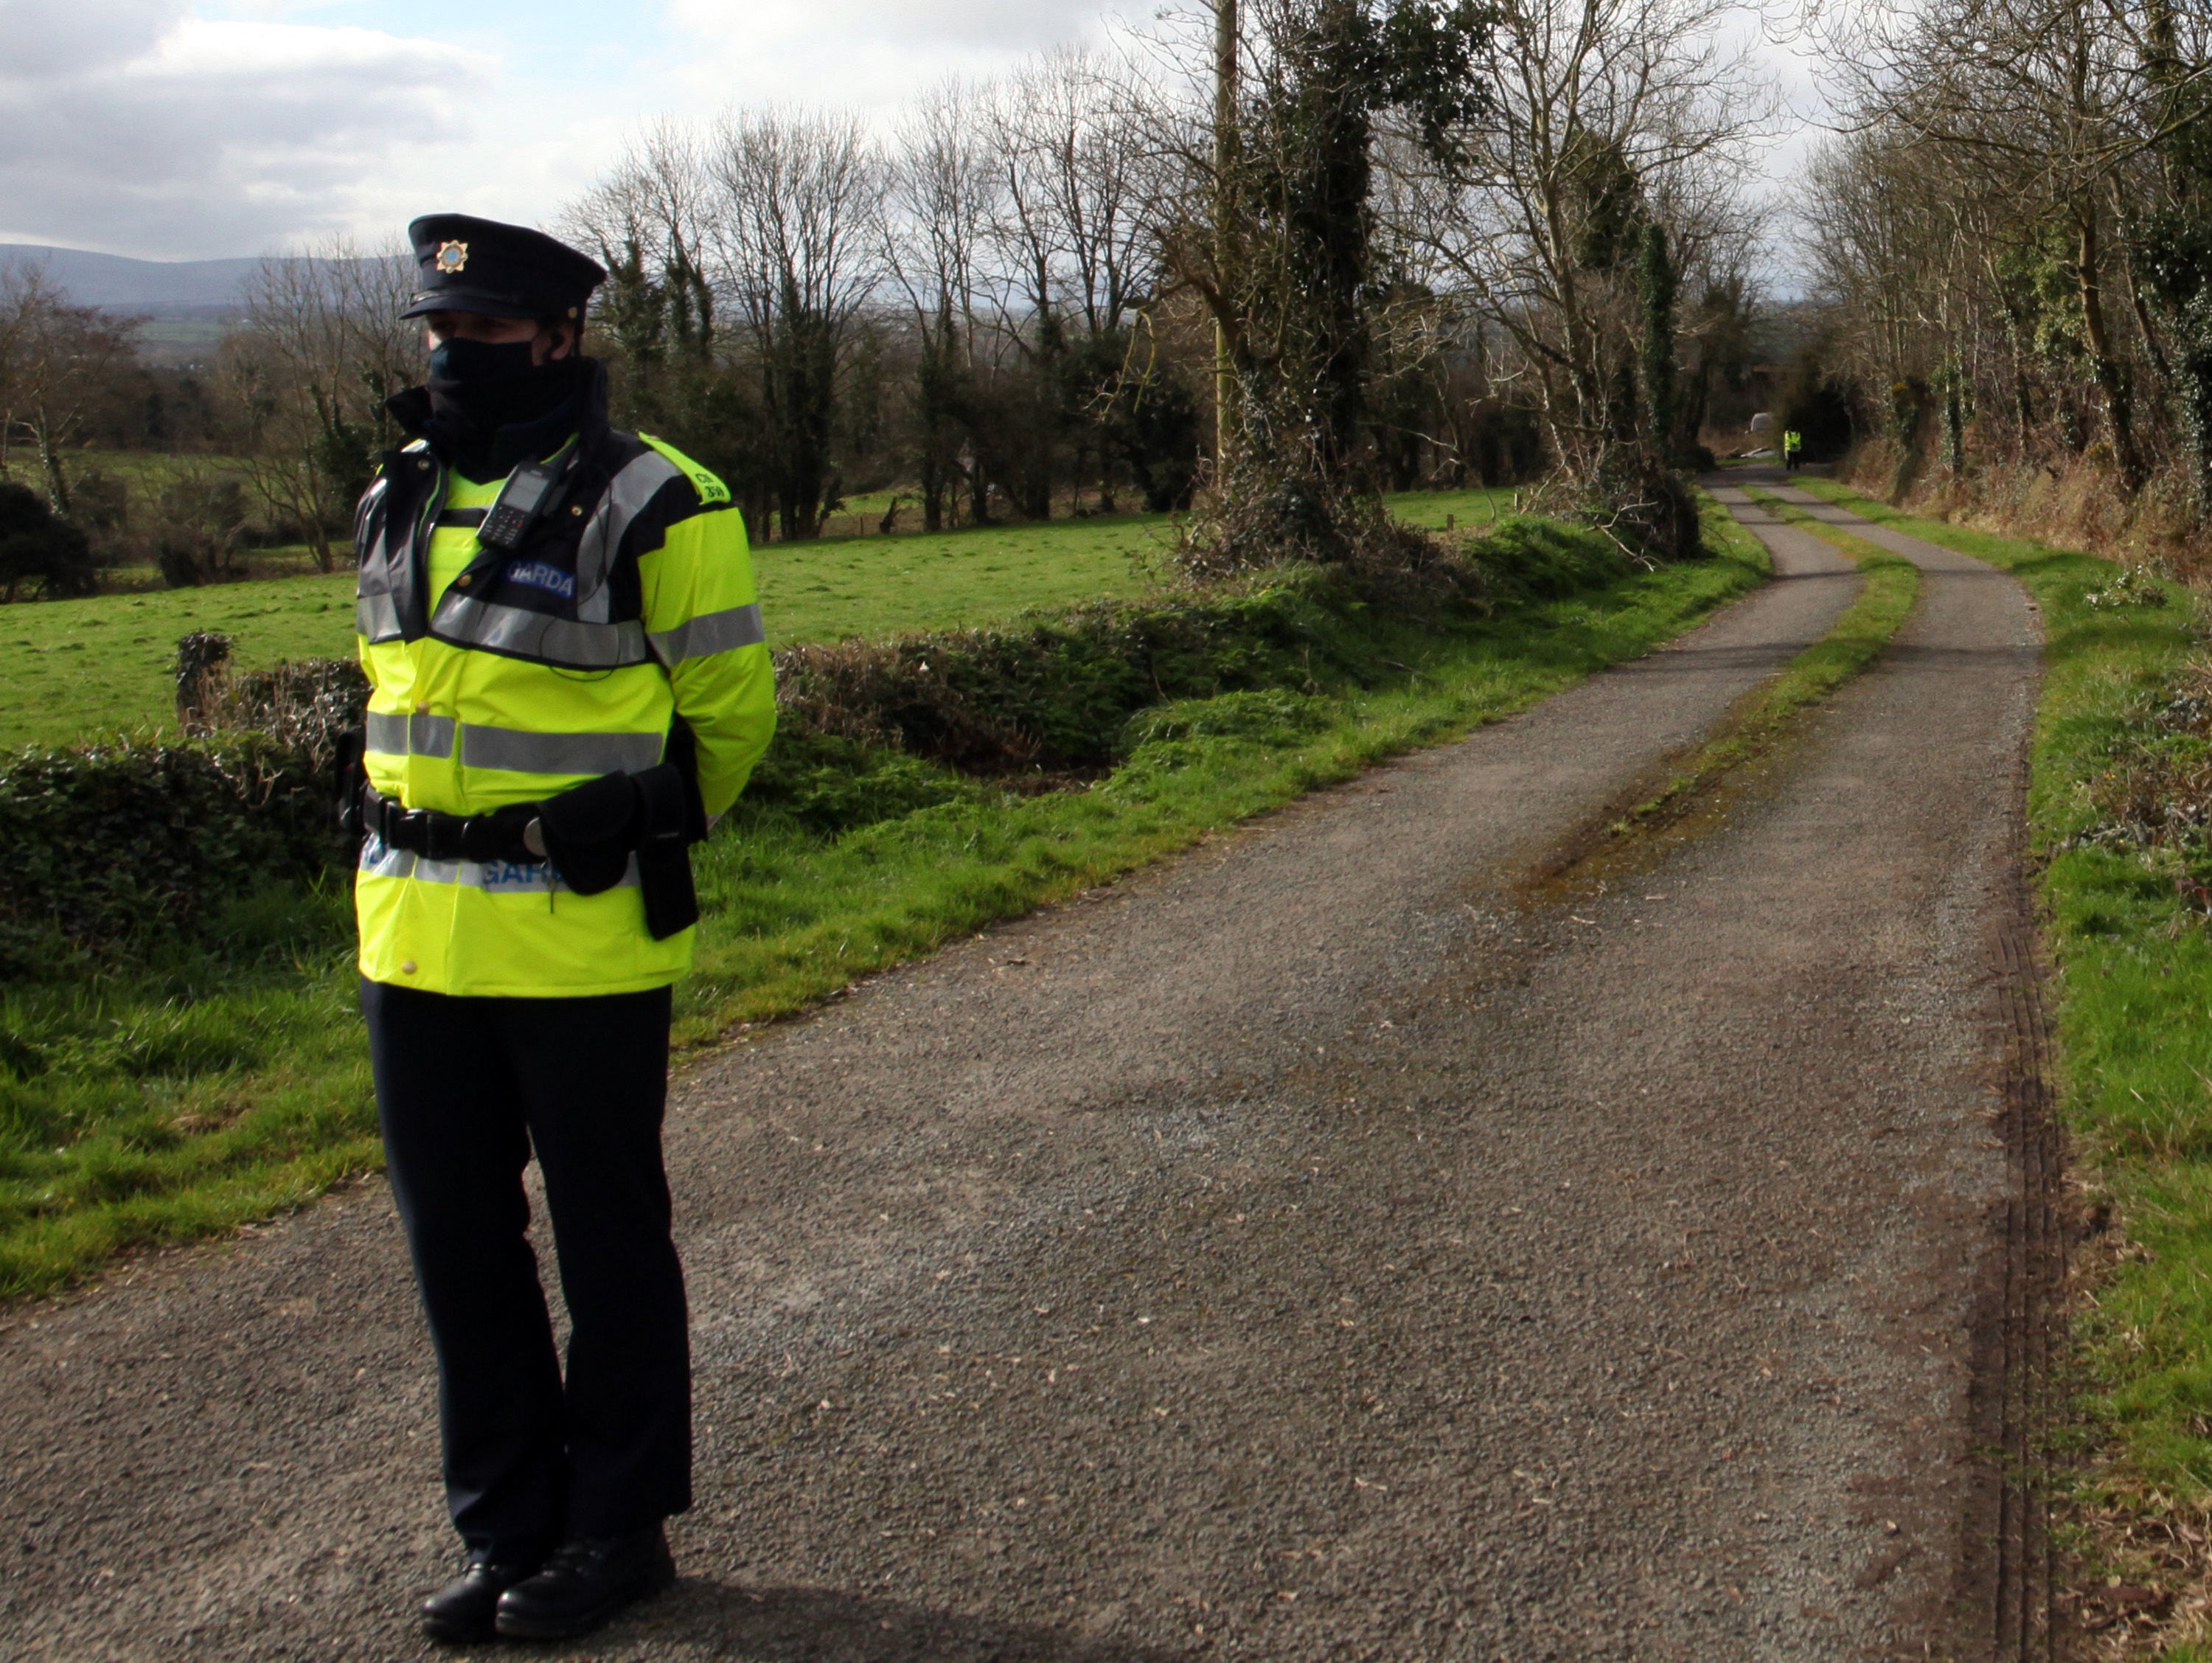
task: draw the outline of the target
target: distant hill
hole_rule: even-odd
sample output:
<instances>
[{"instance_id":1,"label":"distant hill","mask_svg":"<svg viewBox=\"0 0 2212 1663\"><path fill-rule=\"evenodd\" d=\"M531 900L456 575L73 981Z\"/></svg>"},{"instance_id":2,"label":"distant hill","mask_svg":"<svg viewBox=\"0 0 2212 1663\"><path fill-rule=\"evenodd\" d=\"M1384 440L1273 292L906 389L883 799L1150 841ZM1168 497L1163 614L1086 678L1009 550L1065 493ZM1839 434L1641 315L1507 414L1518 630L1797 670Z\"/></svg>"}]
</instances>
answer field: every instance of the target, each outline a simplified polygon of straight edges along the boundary
<instances>
[{"instance_id":1,"label":"distant hill","mask_svg":"<svg viewBox=\"0 0 2212 1663\"><path fill-rule=\"evenodd\" d=\"M219 320L237 316L243 309L242 283L261 263L252 258L173 262L153 261L35 245L0 244L0 266L20 264L41 266L73 303L169 320Z\"/></svg>"}]
</instances>

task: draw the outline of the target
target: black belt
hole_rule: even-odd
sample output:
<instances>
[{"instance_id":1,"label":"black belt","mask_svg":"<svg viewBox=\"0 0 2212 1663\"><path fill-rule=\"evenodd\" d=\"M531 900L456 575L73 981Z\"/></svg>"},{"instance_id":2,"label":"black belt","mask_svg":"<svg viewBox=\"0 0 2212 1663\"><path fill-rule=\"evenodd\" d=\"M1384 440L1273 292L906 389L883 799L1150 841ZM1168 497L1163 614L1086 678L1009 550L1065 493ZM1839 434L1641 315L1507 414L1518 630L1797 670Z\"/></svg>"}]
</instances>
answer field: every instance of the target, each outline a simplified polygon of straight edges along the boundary
<instances>
[{"instance_id":1,"label":"black belt","mask_svg":"<svg viewBox=\"0 0 2212 1663\"><path fill-rule=\"evenodd\" d=\"M362 771L362 735L356 729L341 741L342 825L349 835L373 834L389 847L434 861L550 862L565 883L578 894L594 895L612 888L627 875L635 859L650 935L659 941L695 923L699 917L688 847L705 835L704 817L684 769L668 761L637 774L607 774L538 802L511 805L483 814L461 816L429 809L409 809L376 790ZM534 850L524 836L533 826L538 834Z\"/></svg>"},{"instance_id":2,"label":"black belt","mask_svg":"<svg viewBox=\"0 0 2212 1663\"><path fill-rule=\"evenodd\" d=\"M434 861L534 862L547 859L543 850L533 852L525 841L525 829L540 817L538 803L508 806L485 814L462 816L429 809L407 809L401 803L381 794L364 780L361 787L362 828L390 847Z\"/></svg>"}]
</instances>

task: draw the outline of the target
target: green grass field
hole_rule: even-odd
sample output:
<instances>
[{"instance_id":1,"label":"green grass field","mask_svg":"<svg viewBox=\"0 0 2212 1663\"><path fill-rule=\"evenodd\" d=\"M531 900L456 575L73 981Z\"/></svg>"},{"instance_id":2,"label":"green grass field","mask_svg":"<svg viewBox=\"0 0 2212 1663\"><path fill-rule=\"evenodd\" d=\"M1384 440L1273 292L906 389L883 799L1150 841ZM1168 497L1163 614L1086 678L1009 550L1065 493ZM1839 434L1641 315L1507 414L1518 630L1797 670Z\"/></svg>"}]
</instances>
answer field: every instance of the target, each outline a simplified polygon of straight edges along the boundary
<instances>
[{"instance_id":1,"label":"green grass field","mask_svg":"<svg viewBox=\"0 0 2212 1663\"><path fill-rule=\"evenodd\" d=\"M231 635L241 666L257 668L289 659L351 654L353 576L345 572L0 607L0 750L68 741L100 731L173 729L172 659L177 638L197 629ZM860 536L799 544L770 543L756 551L757 577L775 645L1000 622L1030 608L1055 609L1095 596L1131 597L1144 591L1173 533L1168 517L1136 515L973 528L936 535ZM1489 521L1510 492L1419 493L1394 500L1396 510L1411 521L1440 527L1450 515L1462 529Z\"/></svg>"}]
</instances>

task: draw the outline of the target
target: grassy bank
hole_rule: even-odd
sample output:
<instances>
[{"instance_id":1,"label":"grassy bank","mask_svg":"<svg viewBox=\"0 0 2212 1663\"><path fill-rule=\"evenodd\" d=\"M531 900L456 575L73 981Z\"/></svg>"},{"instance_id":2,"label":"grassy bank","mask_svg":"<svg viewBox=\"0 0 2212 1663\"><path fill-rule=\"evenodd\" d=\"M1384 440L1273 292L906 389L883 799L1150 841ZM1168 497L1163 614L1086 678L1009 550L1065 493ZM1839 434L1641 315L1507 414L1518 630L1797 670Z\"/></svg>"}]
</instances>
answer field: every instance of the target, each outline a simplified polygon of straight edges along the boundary
<instances>
[{"instance_id":1,"label":"grassy bank","mask_svg":"<svg viewBox=\"0 0 2212 1663\"><path fill-rule=\"evenodd\" d=\"M2205 690L2189 666L2201 653L2201 604L2183 587L2132 578L2103 559L1901 514L1825 480L1802 479L1804 488L1872 519L1987 561L2021 578L2040 606L2049 641L2028 805L2047 941L2054 960L2063 1107L2092 1236L2076 1266L2086 1285L2076 1314L2085 1466L2074 1499L2088 1623L2101 1625L2110 1654L2205 1660L2212 1622L2200 1592L2212 1569L2205 1543L2212 1517L2212 938L2206 914L2212 855L2203 823L2212 748L2199 713ZM2152 1595L2124 1615L2103 1591L2113 1576Z\"/></svg>"},{"instance_id":2,"label":"grassy bank","mask_svg":"<svg viewBox=\"0 0 2212 1663\"><path fill-rule=\"evenodd\" d=\"M783 807L743 805L699 855L702 922L697 974L679 990L679 1038L697 1043L739 1021L768 1020L951 937L1102 882L1385 757L1509 715L1608 663L1644 652L1761 579L1764 558L1734 546L1690 566L1632 573L1593 537L1551 530L1573 570L1604 577L1574 594L1449 629L1352 606L1316 626L1336 632L1314 661L1353 662L1358 672L1325 684L1237 692L1139 710L1120 737L1115 771L1090 787L1026 796L939 772L930 805L828 837ZM50 1289L131 1243L184 1239L293 1204L376 1159L365 1062L355 1018L343 885L322 893L260 892L224 916L211 944L130 976L0 995L0 1294ZM910 791L921 763L909 759L879 782L847 781L850 790Z\"/></svg>"}]
</instances>

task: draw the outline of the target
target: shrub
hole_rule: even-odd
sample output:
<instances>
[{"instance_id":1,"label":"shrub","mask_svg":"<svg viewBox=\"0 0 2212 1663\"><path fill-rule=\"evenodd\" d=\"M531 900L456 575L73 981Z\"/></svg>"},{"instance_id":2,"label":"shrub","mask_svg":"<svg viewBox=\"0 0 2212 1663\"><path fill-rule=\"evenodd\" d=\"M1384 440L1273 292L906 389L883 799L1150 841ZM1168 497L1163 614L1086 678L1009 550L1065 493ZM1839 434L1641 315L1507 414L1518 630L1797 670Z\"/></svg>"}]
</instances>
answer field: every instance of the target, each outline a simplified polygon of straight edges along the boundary
<instances>
[{"instance_id":1,"label":"shrub","mask_svg":"<svg viewBox=\"0 0 2212 1663\"><path fill-rule=\"evenodd\" d=\"M128 556L131 509L130 490L125 478L96 466L77 476L70 485L70 520L88 534L94 565L108 566Z\"/></svg>"},{"instance_id":2,"label":"shrub","mask_svg":"<svg viewBox=\"0 0 2212 1663\"><path fill-rule=\"evenodd\" d=\"M23 582L36 582L47 599L90 594L97 587L89 540L83 530L53 515L43 497L16 481L0 478L0 600L14 602Z\"/></svg>"},{"instance_id":3,"label":"shrub","mask_svg":"<svg viewBox=\"0 0 2212 1663\"><path fill-rule=\"evenodd\" d=\"M229 575L244 541L251 517L240 480L204 469L180 472L163 484L136 533L170 587L191 587Z\"/></svg>"},{"instance_id":4,"label":"shrub","mask_svg":"<svg viewBox=\"0 0 2212 1663\"><path fill-rule=\"evenodd\" d=\"M1599 537L1552 521L1518 516L1449 548L1434 538L1375 539L1363 564L1294 568L1146 604L1102 602L1014 626L789 649L777 655L781 723L744 799L747 812L786 818L814 836L830 837L994 791L977 778L1024 774L1046 787L1128 762L1153 770L1182 766L1207 747L1275 742L1311 730L1321 689L1358 684L1394 667L1377 655L1377 626L1431 628L1483 618L1506 602L1549 600L1620 576L1628 563ZM164 940L232 953L252 896L312 883L346 855L336 836L332 740L361 716L367 684L351 661L307 661L244 674L232 670L228 638L204 631L179 641L175 670L184 745L133 741L26 752L0 775L0 844L11 856L0 877L0 981L64 977L100 961L157 953Z\"/></svg>"},{"instance_id":5,"label":"shrub","mask_svg":"<svg viewBox=\"0 0 2212 1663\"><path fill-rule=\"evenodd\" d=\"M896 750L822 732L798 722L782 725L746 787L743 800L748 808L786 814L817 836L830 836L979 795L979 788L943 767Z\"/></svg>"},{"instance_id":6,"label":"shrub","mask_svg":"<svg viewBox=\"0 0 2212 1663\"><path fill-rule=\"evenodd\" d=\"M369 690L364 673L354 660L313 659L282 663L270 669L238 674L230 669L231 641L218 632L196 631L179 639L174 669L179 724L188 737L232 732L266 734L319 772L330 767L340 734L361 722Z\"/></svg>"}]
</instances>

